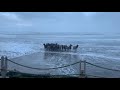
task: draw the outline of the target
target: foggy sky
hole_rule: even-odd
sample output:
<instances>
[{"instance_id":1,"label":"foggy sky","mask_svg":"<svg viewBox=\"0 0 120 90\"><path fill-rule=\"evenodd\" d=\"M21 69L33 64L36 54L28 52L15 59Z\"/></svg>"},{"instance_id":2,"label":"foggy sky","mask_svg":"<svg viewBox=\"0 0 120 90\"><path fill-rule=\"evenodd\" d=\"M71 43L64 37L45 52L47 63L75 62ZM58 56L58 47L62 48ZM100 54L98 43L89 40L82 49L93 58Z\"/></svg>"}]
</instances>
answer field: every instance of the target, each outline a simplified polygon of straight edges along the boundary
<instances>
[{"instance_id":1,"label":"foggy sky","mask_svg":"<svg viewBox=\"0 0 120 90\"><path fill-rule=\"evenodd\" d=\"M0 12L0 32L16 32L20 33L25 32L99 32L106 33L112 32L119 33L120 31L120 13L118 12Z\"/></svg>"}]
</instances>

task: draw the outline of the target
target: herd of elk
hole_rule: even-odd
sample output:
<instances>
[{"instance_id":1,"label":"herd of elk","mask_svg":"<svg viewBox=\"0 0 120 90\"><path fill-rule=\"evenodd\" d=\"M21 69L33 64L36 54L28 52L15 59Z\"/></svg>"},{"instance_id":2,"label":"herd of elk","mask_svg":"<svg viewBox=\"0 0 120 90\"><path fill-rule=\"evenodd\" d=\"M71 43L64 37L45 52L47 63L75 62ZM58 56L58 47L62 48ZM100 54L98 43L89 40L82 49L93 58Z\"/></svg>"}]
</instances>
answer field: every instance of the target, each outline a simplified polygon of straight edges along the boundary
<instances>
[{"instance_id":1,"label":"herd of elk","mask_svg":"<svg viewBox=\"0 0 120 90\"><path fill-rule=\"evenodd\" d=\"M45 43L47 44L42 44L44 45L44 49L50 51L69 51L73 49L74 50L78 50L77 49L79 45L74 46L72 45L70 44L69 46L65 45L60 45L56 43L57 44L51 43ZM71 47L73 46L73 48Z\"/></svg>"}]
</instances>

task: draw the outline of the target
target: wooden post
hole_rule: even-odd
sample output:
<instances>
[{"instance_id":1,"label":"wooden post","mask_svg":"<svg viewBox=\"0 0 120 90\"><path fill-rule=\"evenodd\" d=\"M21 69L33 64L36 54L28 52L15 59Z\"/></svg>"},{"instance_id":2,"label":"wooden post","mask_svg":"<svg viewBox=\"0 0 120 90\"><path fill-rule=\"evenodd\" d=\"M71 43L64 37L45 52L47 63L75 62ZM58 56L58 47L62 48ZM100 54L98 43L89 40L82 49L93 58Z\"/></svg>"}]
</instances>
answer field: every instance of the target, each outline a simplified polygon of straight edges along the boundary
<instances>
[{"instance_id":1,"label":"wooden post","mask_svg":"<svg viewBox=\"0 0 120 90\"><path fill-rule=\"evenodd\" d=\"M5 77L7 74L7 66L8 68L7 56L5 58Z\"/></svg>"},{"instance_id":2,"label":"wooden post","mask_svg":"<svg viewBox=\"0 0 120 90\"><path fill-rule=\"evenodd\" d=\"M1 71L2 73L4 62L4 56L1 56Z\"/></svg>"},{"instance_id":3,"label":"wooden post","mask_svg":"<svg viewBox=\"0 0 120 90\"><path fill-rule=\"evenodd\" d=\"M86 61L80 61L80 78L86 78Z\"/></svg>"},{"instance_id":4,"label":"wooden post","mask_svg":"<svg viewBox=\"0 0 120 90\"><path fill-rule=\"evenodd\" d=\"M1 74L2 78L6 78L7 70L7 57L6 59L3 55L1 58Z\"/></svg>"},{"instance_id":5,"label":"wooden post","mask_svg":"<svg viewBox=\"0 0 120 90\"><path fill-rule=\"evenodd\" d=\"M1 75L3 79L3 75L4 67L4 56L2 56L1 59Z\"/></svg>"},{"instance_id":6,"label":"wooden post","mask_svg":"<svg viewBox=\"0 0 120 90\"><path fill-rule=\"evenodd\" d=\"M81 76L81 59L80 61L80 78Z\"/></svg>"}]
</instances>

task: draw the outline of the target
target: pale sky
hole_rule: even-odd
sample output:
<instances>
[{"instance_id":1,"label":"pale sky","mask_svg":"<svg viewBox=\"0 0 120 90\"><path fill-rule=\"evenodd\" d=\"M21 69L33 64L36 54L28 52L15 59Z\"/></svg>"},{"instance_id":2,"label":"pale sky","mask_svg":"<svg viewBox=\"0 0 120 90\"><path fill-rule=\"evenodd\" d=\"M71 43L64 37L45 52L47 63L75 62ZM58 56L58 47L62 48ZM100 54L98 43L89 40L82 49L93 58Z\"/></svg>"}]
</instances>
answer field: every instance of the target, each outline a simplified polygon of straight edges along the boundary
<instances>
[{"instance_id":1,"label":"pale sky","mask_svg":"<svg viewBox=\"0 0 120 90\"><path fill-rule=\"evenodd\" d=\"M0 31L3 32L19 32L17 33L24 32L60 32L96 32L100 32L104 33L108 32L114 32L116 33L120 32L120 12L0 12Z\"/></svg>"}]
</instances>

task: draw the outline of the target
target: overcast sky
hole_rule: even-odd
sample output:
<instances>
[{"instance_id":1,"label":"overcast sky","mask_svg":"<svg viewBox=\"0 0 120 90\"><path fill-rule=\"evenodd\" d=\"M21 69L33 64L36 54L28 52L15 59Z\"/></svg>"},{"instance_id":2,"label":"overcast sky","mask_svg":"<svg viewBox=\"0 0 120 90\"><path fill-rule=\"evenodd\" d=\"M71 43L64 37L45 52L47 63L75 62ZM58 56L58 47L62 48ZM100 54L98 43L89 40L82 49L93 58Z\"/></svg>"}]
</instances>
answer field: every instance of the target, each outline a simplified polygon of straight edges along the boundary
<instances>
[{"instance_id":1,"label":"overcast sky","mask_svg":"<svg viewBox=\"0 0 120 90\"><path fill-rule=\"evenodd\" d=\"M3 31L6 32L91 32L100 32L104 33L105 32L116 32L114 33L120 32L120 12L0 12L0 31L3 32Z\"/></svg>"}]
</instances>

